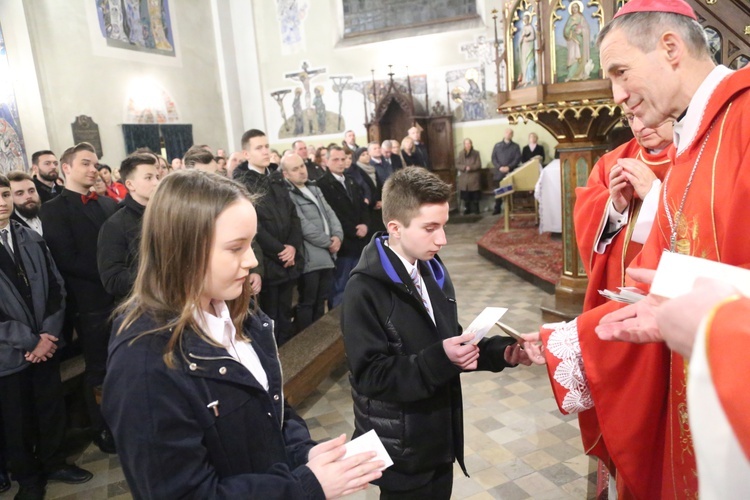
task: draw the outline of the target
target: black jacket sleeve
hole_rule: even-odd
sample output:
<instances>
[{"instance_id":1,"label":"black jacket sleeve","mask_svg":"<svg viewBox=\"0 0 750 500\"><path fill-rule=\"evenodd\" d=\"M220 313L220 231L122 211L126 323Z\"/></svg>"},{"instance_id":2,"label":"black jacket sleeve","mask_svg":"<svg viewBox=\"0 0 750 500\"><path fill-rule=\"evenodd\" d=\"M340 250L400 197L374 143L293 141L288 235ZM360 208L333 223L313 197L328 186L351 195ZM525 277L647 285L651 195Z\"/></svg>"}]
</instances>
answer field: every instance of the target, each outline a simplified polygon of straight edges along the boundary
<instances>
[{"instance_id":1,"label":"black jacket sleeve","mask_svg":"<svg viewBox=\"0 0 750 500\"><path fill-rule=\"evenodd\" d=\"M116 297L126 297L132 289L135 280L137 269L131 269L128 262L129 248L126 233L116 224L116 219L110 218L101 227L98 238L97 253L97 264L102 284L107 292Z\"/></svg>"}]
</instances>

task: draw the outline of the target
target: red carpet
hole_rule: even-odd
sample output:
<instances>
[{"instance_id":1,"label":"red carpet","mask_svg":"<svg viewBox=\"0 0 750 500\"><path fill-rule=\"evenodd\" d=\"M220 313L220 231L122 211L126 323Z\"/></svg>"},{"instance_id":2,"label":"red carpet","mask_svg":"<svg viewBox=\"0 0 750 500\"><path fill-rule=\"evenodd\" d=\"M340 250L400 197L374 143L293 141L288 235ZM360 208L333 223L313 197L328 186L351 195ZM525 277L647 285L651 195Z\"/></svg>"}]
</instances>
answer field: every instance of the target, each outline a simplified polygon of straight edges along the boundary
<instances>
[{"instance_id":1,"label":"red carpet","mask_svg":"<svg viewBox=\"0 0 750 500\"><path fill-rule=\"evenodd\" d=\"M563 262L562 257L562 241L558 239L552 239L549 233L539 234L538 229L530 219L511 219L509 232L503 232L504 224L502 216L495 225L478 241L479 253L508 268L526 279L552 293L561 275Z\"/></svg>"}]
</instances>

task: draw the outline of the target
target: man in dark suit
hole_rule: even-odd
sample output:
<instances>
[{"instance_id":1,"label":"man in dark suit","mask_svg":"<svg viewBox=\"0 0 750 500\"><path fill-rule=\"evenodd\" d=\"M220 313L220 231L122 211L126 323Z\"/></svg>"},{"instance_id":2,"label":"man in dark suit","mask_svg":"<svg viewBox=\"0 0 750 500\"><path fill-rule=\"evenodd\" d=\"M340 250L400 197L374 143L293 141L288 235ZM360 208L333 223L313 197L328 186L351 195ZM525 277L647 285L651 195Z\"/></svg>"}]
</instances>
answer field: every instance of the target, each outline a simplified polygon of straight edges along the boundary
<instances>
[{"instance_id":1,"label":"man in dark suit","mask_svg":"<svg viewBox=\"0 0 750 500\"><path fill-rule=\"evenodd\" d=\"M342 142L342 147L347 148L353 152L360 147L356 144L356 136L353 130L347 130L345 133L345 137Z\"/></svg>"},{"instance_id":2,"label":"man in dark suit","mask_svg":"<svg viewBox=\"0 0 750 500\"><path fill-rule=\"evenodd\" d=\"M59 163L57 158L53 152L49 150L41 150L32 154L32 170L34 173L33 180L35 184L41 200L43 204L62 193L63 185L59 177L59 170L58 172Z\"/></svg>"},{"instance_id":3,"label":"man in dark suit","mask_svg":"<svg viewBox=\"0 0 750 500\"><path fill-rule=\"evenodd\" d=\"M10 180L0 174L0 285L0 407L0 433L4 434L8 463L20 488L15 498L43 500L47 479L73 483L82 483L92 479L92 473L66 463L62 447L65 430L65 404L60 372L60 356L56 354L65 313L65 295L62 279L41 236L11 219L13 208Z\"/></svg>"},{"instance_id":4,"label":"man in dark suit","mask_svg":"<svg viewBox=\"0 0 750 500\"><path fill-rule=\"evenodd\" d=\"M429 170L433 170L430 162L429 155L426 145L421 140L421 129L415 125L408 130L408 136L414 141L414 155L419 165Z\"/></svg>"},{"instance_id":5,"label":"man in dark suit","mask_svg":"<svg viewBox=\"0 0 750 500\"><path fill-rule=\"evenodd\" d=\"M328 172L316 182L327 202L335 213L341 224L344 235L344 239L337 255L334 273L334 282L329 300L330 307L334 307L341 303L343 297L343 293L351 271L356 265L362 252L368 241L369 211L359 187L351 177L343 175L346 168L344 149L338 146L329 147Z\"/></svg>"},{"instance_id":6,"label":"man in dark suit","mask_svg":"<svg viewBox=\"0 0 750 500\"><path fill-rule=\"evenodd\" d=\"M388 164L394 172L403 168L403 164L398 150L397 142L393 140L384 140L381 146L381 152L384 163Z\"/></svg>"},{"instance_id":7,"label":"man in dark suit","mask_svg":"<svg viewBox=\"0 0 750 500\"><path fill-rule=\"evenodd\" d=\"M279 346L292 338L294 331L291 319L294 287L303 270L304 261L303 248L304 243L301 225L295 206L290 197L283 177L279 171L269 175L267 171L270 161L270 152L267 138L264 132L253 128L244 133L241 140L243 154L247 161L234 170L234 179L244 184L250 193L262 196L255 205L258 221L258 231L256 237L263 254L263 283L260 292L260 308L275 321L275 335Z\"/></svg>"},{"instance_id":8,"label":"man in dark suit","mask_svg":"<svg viewBox=\"0 0 750 500\"><path fill-rule=\"evenodd\" d=\"M60 160L66 180L65 187L60 195L44 205L40 213L45 239L64 279L68 293L70 314L79 337L86 365L85 379L87 404L92 425L95 432L94 441L103 452L114 453L114 442L101 416L96 396L99 392L106 372L107 350L111 327L110 318L113 309L114 299L104 288L97 269L97 241L99 232L106 219L115 213L118 207L112 199L98 196L90 191L98 175L97 167L98 159L93 145L84 142L67 149Z\"/></svg>"},{"instance_id":9,"label":"man in dark suit","mask_svg":"<svg viewBox=\"0 0 750 500\"><path fill-rule=\"evenodd\" d=\"M292 144L292 150L303 159L308 172L308 179L314 181L323 176L326 171L324 168L317 164L309 158L309 153L308 148L305 142L301 140L295 140Z\"/></svg>"},{"instance_id":10,"label":"man in dark suit","mask_svg":"<svg viewBox=\"0 0 750 500\"><path fill-rule=\"evenodd\" d=\"M35 231L39 234L43 236L43 229L41 220L38 216L41 208L42 203L35 184L31 176L25 172L19 171L12 171L7 175L10 183L14 209L11 219L17 221L22 225Z\"/></svg>"}]
</instances>

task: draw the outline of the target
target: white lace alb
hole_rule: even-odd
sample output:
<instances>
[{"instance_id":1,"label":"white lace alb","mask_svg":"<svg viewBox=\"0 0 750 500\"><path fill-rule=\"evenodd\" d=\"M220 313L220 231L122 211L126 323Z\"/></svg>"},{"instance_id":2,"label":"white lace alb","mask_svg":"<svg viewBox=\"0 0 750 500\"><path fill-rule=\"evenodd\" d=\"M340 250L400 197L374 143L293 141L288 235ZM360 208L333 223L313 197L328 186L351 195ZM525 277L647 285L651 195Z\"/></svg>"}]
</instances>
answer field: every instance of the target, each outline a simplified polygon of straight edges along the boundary
<instances>
[{"instance_id":1,"label":"white lace alb","mask_svg":"<svg viewBox=\"0 0 750 500\"><path fill-rule=\"evenodd\" d=\"M569 322L544 325L545 328L553 329L546 346L550 354L561 360L555 371L553 377L561 386L568 390L561 404L561 408L568 413L578 413L589 409L594 406L590 390L587 383L577 329L577 319Z\"/></svg>"}]
</instances>

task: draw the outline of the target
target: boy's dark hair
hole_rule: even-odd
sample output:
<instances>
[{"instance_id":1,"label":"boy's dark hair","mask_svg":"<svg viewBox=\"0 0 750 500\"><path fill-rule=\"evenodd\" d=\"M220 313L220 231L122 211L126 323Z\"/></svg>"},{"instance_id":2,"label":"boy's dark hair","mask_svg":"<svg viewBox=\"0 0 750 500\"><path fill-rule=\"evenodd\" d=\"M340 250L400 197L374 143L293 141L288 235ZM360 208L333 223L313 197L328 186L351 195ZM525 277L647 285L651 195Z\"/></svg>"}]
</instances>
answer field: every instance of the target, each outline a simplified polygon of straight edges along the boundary
<instances>
[{"instance_id":1,"label":"boy's dark hair","mask_svg":"<svg viewBox=\"0 0 750 500\"><path fill-rule=\"evenodd\" d=\"M86 142L82 142L65 150L63 154L60 159L60 164L66 164L71 165L74 160L77 153L83 151L87 151L96 154L96 150L90 143Z\"/></svg>"},{"instance_id":2,"label":"boy's dark hair","mask_svg":"<svg viewBox=\"0 0 750 500\"><path fill-rule=\"evenodd\" d=\"M109 165L102 163L100 163L96 165L97 171L106 170L110 172L111 174L112 170L111 167Z\"/></svg>"},{"instance_id":3,"label":"boy's dark hair","mask_svg":"<svg viewBox=\"0 0 750 500\"><path fill-rule=\"evenodd\" d=\"M47 155L53 155L54 157L54 152L50 150L41 150L33 153L31 158L33 166L34 165L38 165L39 158L42 156Z\"/></svg>"},{"instance_id":4,"label":"boy's dark hair","mask_svg":"<svg viewBox=\"0 0 750 500\"><path fill-rule=\"evenodd\" d=\"M157 159L153 153L133 153L125 158L121 163L120 168L120 178L123 183L135 172L138 166L144 164L153 165L157 165Z\"/></svg>"},{"instance_id":5,"label":"boy's dark hair","mask_svg":"<svg viewBox=\"0 0 750 500\"><path fill-rule=\"evenodd\" d=\"M33 182L33 178L28 173L19 170L15 170L8 173L7 177L10 182L19 182L27 180Z\"/></svg>"},{"instance_id":6,"label":"boy's dark hair","mask_svg":"<svg viewBox=\"0 0 750 500\"><path fill-rule=\"evenodd\" d=\"M243 134L241 140L241 148L244 150L252 138L259 137L264 137L267 135L263 131L256 129L250 129Z\"/></svg>"},{"instance_id":7,"label":"boy's dark hair","mask_svg":"<svg viewBox=\"0 0 750 500\"><path fill-rule=\"evenodd\" d=\"M421 167L409 167L400 170L390 176L383 187L382 198L382 213L383 221L386 226L389 221L396 220L408 227L412 218L418 214L421 206L425 204L440 204L449 202L451 194L451 187L440 179L433 173Z\"/></svg>"},{"instance_id":8,"label":"boy's dark hair","mask_svg":"<svg viewBox=\"0 0 750 500\"><path fill-rule=\"evenodd\" d=\"M193 146L188 150L183 158L183 161L185 168L194 168L196 163L203 164L210 164L214 160L214 156L211 152L201 148Z\"/></svg>"},{"instance_id":9,"label":"boy's dark hair","mask_svg":"<svg viewBox=\"0 0 750 500\"><path fill-rule=\"evenodd\" d=\"M10 189L10 182L8 178L4 175L0 174L0 187L5 187Z\"/></svg>"}]
</instances>

